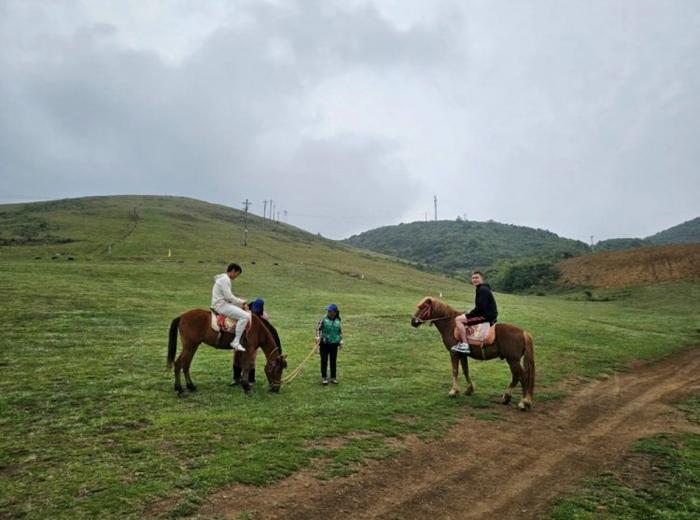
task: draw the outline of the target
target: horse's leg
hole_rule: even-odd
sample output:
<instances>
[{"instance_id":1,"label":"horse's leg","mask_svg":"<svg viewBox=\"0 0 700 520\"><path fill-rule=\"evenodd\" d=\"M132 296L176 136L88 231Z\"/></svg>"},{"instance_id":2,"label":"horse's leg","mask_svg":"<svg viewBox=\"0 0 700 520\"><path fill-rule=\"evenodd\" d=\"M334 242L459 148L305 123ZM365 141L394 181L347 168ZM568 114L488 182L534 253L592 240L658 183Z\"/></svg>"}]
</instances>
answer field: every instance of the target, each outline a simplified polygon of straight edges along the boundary
<instances>
[{"instance_id":1,"label":"horse's leg","mask_svg":"<svg viewBox=\"0 0 700 520\"><path fill-rule=\"evenodd\" d=\"M190 370L191 363L199 345L200 344L195 344L187 350L182 362L184 374L188 390L192 391L196 391L196 386L193 382L190 376L189 370Z\"/></svg>"},{"instance_id":2,"label":"horse's leg","mask_svg":"<svg viewBox=\"0 0 700 520\"><path fill-rule=\"evenodd\" d=\"M248 363L244 360L241 375L241 384L245 394L251 394L251 385L249 381L249 375L250 371Z\"/></svg>"},{"instance_id":3,"label":"horse's leg","mask_svg":"<svg viewBox=\"0 0 700 520\"><path fill-rule=\"evenodd\" d=\"M475 392L475 387L470 377L469 367L468 362L468 358L465 354L464 356L460 356L460 360L464 375L468 386L465 391L465 395L471 395Z\"/></svg>"},{"instance_id":4,"label":"horse's leg","mask_svg":"<svg viewBox=\"0 0 700 520\"><path fill-rule=\"evenodd\" d=\"M535 368L534 349L532 337L529 333L524 332L524 339L525 345L523 357L524 372L523 387L523 398L519 406L521 410L527 410L532 406L535 380Z\"/></svg>"},{"instance_id":5,"label":"horse's leg","mask_svg":"<svg viewBox=\"0 0 700 520\"><path fill-rule=\"evenodd\" d=\"M450 352L451 361L452 365L452 385L451 389L448 394L449 397L453 397L457 396L460 392L458 382L459 360L459 355L454 352Z\"/></svg>"},{"instance_id":6,"label":"horse's leg","mask_svg":"<svg viewBox=\"0 0 700 520\"><path fill-rule=\"evenodd\" d=\"M183 338L182 343L182 350L177 358L174 363L174 376L175 380L174 389L180 396L183 392L183 388L181 383L180 374L182 367L183 360L185 353L189 346L187 342Z\"/></svg>"},{"instance_id":7,"label":"horse's leg","mask_svg":"<svg viewBox=\"0 0 700 520\"><path fill-rule=\"evenodd\" d=\"M511 400L513 391L519 382L522 381L523 370L518 359L508 359L507 361L509 365L512 375L512 380L510 384L506 389L503 394L502 399L502 404L508 404Z\"/></svg>"}]
</instances>

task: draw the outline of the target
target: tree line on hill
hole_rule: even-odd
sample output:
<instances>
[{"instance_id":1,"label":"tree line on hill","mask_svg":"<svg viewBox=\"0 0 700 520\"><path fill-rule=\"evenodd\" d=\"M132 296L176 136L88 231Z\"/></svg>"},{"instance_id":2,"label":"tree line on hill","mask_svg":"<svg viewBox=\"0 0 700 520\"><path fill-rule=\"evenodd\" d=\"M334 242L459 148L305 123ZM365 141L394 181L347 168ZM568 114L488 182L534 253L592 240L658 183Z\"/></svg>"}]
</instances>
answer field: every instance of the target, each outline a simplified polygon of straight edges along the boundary
<instances>
[{"instance_id":1,"label":"tree line on hill","mask_svg":"<svg viewBox=\"0 0 700 520\"><path fill-rule=\"evenodd\" d=\"M493 286L502 291L510 292L533 291L549 288L555 284L560 274L556 264L563 259L587 253L601 251L613 251L653 245L700 242L700 217L645 238L613 239L599 242L592 248L583 242L561 237L549 231L491 221L479 222L465 220L418 222L381 227L348 238L343 242L359 247L394 256L412 262L419 268L430 268L466 279L471 271L477 269L485 272Z\"/></svg>"},{"instance_id":2,"label":"tree line on hill","mask_svg":"<svg viewBox=\"0 0 700 520\"><path fill-rule=\"evenodd\" d=\"M594 251L616 251L627 250L641 247L661 245L700 243L700 217L695 218L677 225L645 238L618 238L605 240L597 242L594 247Z\"/></svg>"}]
</instances>

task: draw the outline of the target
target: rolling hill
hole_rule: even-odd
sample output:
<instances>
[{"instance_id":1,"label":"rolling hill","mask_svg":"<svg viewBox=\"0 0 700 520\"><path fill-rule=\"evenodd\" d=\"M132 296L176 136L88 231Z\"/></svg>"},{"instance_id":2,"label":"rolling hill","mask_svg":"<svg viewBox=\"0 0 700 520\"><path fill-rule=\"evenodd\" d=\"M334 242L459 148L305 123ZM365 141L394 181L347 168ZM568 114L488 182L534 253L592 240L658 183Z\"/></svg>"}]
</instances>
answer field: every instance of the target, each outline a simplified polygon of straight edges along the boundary
<instances>
[{"instance_id":1,"label":"rolling hill","mask_svg":"<svg viewBox=\"0 0 700 520\"><path fill-rule=\"evenodd\" d=\"M596 243L594 249L597 251L616 251L627 250L641 247L657 245L686 244L700 243L700 216L696 218L677 225L645 238L619 238L600 241Z\"/></svg>"},{"instance_id":2,"label":"rolling hill","mask_svg":"<svg viewBox=\"0 0 700 520\"><path fill-rule=\"evenodd\" d=\"M487 269L500 260L536 257L542 256L564 258L589 252L589 246L579 241L563 238L549 231L495 222L466 221L442 221L420 222L378 228L348 238L344 242L354 246L398 257L420 264L428 265L446 272L464 272L474 269Z\"/></svg>"},{"instance_id":3,"label":"rolling hill","mask_svg":"<svg viewBox=\"0 0 700 520\"><path fill-rule=\"evenodd\" d=\"M473 288L455 279L411 268L404 263L313 235L292 227L250 216L248 246L243 246L243 213L230 208L185 198L124 196L87 198L0 206L0 314L3 320L1 423L0 469L6 477L0 499L0 516L23 518L127 518L200 516L200 508L214 493L234 485L253 484L257 496L264 485L297 474L314 488L376 459L377 464L420 439L438 440L454 424L468 417L489 424L502 412L506 423L522 421L517 410L495 403L509 379L505 362L469 363L478 388L476 394L450 400L449 358L433 327L411 328L408 320L422 296L437 295L459 309L471 307ZM697 284L677 283L672 288L656 286L631 289L627 297L604 305L557 294L527 297L498 293L499 320L526 328L534 335L538 351L537 410L555 409L566 382L608 374L632 359L661 357L684 345L697 345ZM244 297L264 296L272 321L279 330L290 371L302 367L300 375L275 395L266 391L262 356L258 357L259 380L251 397L231 386L231 352L201 347L194 361L192 375L200 389L181 398L174 396L172 373L164 370L169 325L182 311L209 305L212 276L236 259L244 268L243 275L235 280L235 294ZM314 355L314 327L326 304L334 301L342 308L345 342L338 363L340 385L321 386L318 357ZM667 322L679 323L673 336L667 334Z\"/></svg>"},{"instance_id":4,"label":"rolling hill","mask_svg":"<svg viewBox=\"0 0 700 520\"><path fill-rule=\"evenodd\" d=\"M247 246L244 246L244 212L229 207L181 197L149 196L108 196L68 199L46 202L0 205L0 260L64 262L68 258L76 263L106 261L115 262L153 262L190 265L213 264L218 271L233 260L276 278L295 277L309 278L308 283L319 285L321 279L327 288L344 287L344 281L359 283L369 281L384 284L396 284L407 289L422 285L408 283L411 278L415 279L417 271L404 263L309 233L293 226L274 222L249 214ZM420 272L422 281L441 286L440 277Z\"/></svg>"}]
</instances>

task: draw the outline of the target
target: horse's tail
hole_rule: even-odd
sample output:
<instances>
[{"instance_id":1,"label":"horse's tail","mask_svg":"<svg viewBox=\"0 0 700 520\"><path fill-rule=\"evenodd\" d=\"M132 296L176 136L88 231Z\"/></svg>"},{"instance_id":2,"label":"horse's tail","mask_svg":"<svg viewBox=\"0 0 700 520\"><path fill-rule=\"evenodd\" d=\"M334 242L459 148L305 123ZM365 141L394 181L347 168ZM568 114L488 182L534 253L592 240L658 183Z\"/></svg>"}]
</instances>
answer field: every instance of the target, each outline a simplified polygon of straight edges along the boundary
<instances>
[{"instance_id":1,"label":"horse's tail","mask_svg":"<svg viewBox=\"0 0 700 520\"><path fill-rule=\"evenodd\" d=\"M172 321L169 332L169 337L167 357L167 368L171 369L174 361L177 348L177 342L178 330L181 317L177 317Z\"/></svg>"},{"instance_id":2,"label":"horse's tail","mask_svg":"<svg viewBox=\"0 0 700 520\"><path fill-rule=\"evenodd\" d=\"M523 387L526 391L525 394L531 398L533 397L535 378L535 368L534 347L532 335L526 331L523 332L525 345L524 350L524 376Z\"/></svg>"}]
</instances>

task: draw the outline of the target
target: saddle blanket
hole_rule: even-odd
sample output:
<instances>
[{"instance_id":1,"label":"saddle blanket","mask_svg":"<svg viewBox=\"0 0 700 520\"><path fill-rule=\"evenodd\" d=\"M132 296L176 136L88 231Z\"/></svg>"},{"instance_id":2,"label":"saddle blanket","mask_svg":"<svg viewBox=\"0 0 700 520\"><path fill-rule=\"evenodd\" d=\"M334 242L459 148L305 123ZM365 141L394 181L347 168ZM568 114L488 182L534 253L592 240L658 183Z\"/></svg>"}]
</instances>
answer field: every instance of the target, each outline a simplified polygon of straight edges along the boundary
<instances>
[{"instance_id":1,"label":"saddle blanket","mask_svg":"<svg viewBox=\"0 0 700 520\"><path fill-rule=\"evenodd\" d=\"M475 345L486 344L484 345L489 345L493 344L496 338L495 329L495 324L493 327L487 322L482 323L466 327L467 337L468 343ZM458 330L455 326L454 333L454 337L458 342L460 339L460 335Z\"/></svg>"},{"instance_id":2,"label":"saddle blanket","mask_svg":"<svg viewBox=\"0 0 700 520\"><path fill-rule=\"evenodd\" d=\"M486 341L490 329L490 325L487 321L483 323L477 324L466 328L468 340L471 340L480 343Z\"/></svg>"},{"instance_id":3,"label":"saddle blanket","mask_svg":"<svg viewBox=\"0 0 700 520\"><path fill-rule=\"evenodd\" d=\"M224 315L217 314L212 311L211 314L211 325L212 329L216 332L220 332L235 333L235 329L238 321Z\"/></svg>"}]
</instances>

